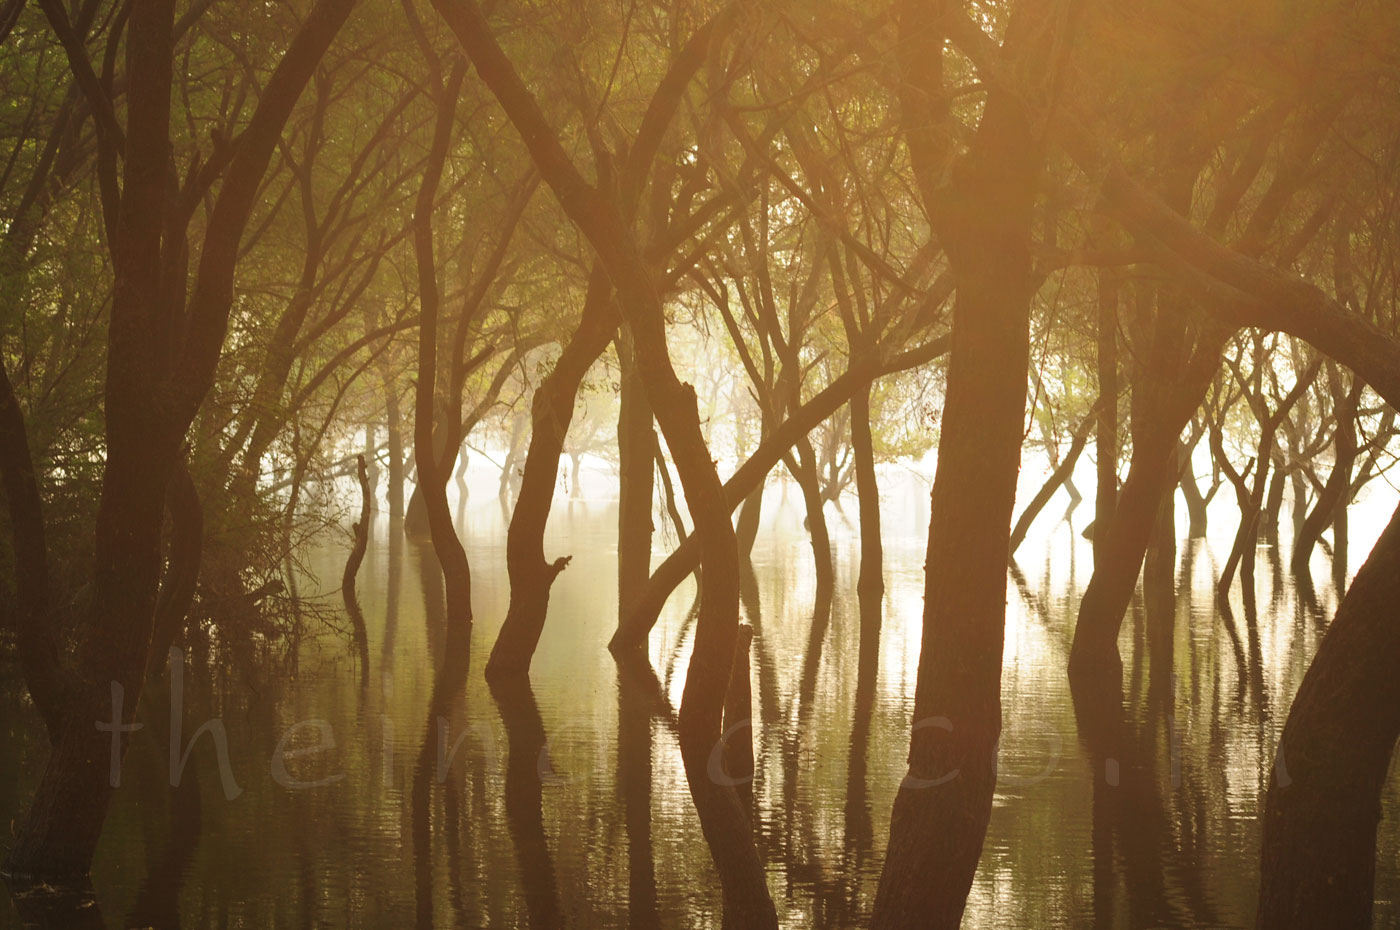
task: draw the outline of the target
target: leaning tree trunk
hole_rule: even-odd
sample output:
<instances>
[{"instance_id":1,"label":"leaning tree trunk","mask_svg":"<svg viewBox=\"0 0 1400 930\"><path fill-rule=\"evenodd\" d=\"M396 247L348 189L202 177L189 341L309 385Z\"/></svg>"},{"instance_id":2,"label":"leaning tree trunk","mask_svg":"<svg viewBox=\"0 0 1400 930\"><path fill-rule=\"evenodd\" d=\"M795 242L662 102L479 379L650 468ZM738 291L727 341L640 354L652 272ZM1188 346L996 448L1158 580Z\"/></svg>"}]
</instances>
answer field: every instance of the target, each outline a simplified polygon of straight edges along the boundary
<instances>
[{"instance_id":1,"label":"leaning tree trunk","mask_svg":"<svg viewBox=\"0 0 1400 930\"><path fill-rule=\"evenodd\" d=\"M608 281L600 266L593 271L579 327L565 347L552 370L535 389L531 406L531 435L521 485L507 533L507 567L510 584L510 605L485 670L490 680L527 673L544 626L553 581L570 561L569 555L549 562L544 555L544 535L555 490L560 458L582 379L611 340L617 324Z\"/></svg>"},{"instance_id":2,"label":"leaning tree trunk","mask_svg":"<svg viewBox=\"0 0 1400 930\"><path fill-rule=\"evenodd\" d=\"M855 391L868 385L878 376L925 364L946 353L950 343L948 337L942 336L886 360L874 358L853 364L848 370L790 414L761 444L724 484L727 505L732 511L762 484L768 473L797 441L849 400ZM656 622L669 596L700 563L700 539L693 535L673 551L644 584L633 608L622 616L619 627L609 643L609 649L616 653L638 649Z\"/></svg>"},{"instance_id":3,"label":"leaning tree trunk","mask_svg":"<svg viewBox=\"0 0 1400 930\"><path fill-rule=\"evenodd\" d=\"M1080 604L1070 658L1071 680L1121 681L1122 663L1117 651L1118 632L1151 540L1163 493L1176 485L1175 458L1180 432L1203 399L1218 367L1219 341L1204 336L1193 351L1178 380L1166 380L1180 363L1176 352L1160 338L1155 339L1148 365L1155 370L1143 373L1143 381L1154 380L1139 416L1134 418L1134 440L1129 472L1117 501L1112 523L1095 528L1096 565Z\"/></svg>"},{"instance_id":4,"label":"leaning tree trunk","mask_svg":"<svg viewBox=\"0 0 1400 930\"><path fill-rule=\"evenodd\" d=\"M1381 796L1400 727L1400 624L1395 623L1395 605L1400 602L1400 511L1396 512L1345 596L1294 698L1283 732L1265 804L1261 880L1256 926L1264 930L1296 930L1371 927L1378 825L1381 815Z\"/></svg>"},{"instance_id":5,"label":"leaning tree trunk","mask_svg":"<svg viewBox=\"0 0 1400 930\"><path fill-rule=\"evenodd\" d=\"M1029 355L1029 309L1033 291L1030 254L1031 222L1040 165L1039 149L1022 102L1010 93L992 89L968 154L956 163L949 186L925 194L927 208L958 282L927 552L922 650L918 670L908 771L894 801L888 848L871 919L873 928L958 928L982 848L996 782L996 749L1001 730L1000 678L1004 636L1008 544L1020 460ZM1037 6L1021 5L1008 31L1008 45ZM937 58L942 51L936 34L921 37L925 53ZM907 41L915 24L901 21L901 41ZM906 124L929 118L909 113Z\"/></svg>"}]
</instances>

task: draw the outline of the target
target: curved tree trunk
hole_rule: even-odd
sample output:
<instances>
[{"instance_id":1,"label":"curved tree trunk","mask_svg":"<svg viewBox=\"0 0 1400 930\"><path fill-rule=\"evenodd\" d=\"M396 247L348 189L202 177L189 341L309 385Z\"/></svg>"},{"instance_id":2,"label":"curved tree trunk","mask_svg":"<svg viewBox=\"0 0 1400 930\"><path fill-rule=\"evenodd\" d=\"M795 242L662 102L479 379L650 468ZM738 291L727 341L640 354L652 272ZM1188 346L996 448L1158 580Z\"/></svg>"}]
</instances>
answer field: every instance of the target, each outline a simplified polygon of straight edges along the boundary
<instances>
[{"instance_id":1,"label":"curved tree trunk","mask_svg":"<svg viewBox=\"0 0 1400 930\"><path fill-rule=\"evenodd\" d=\"M1214 337L1202 337L1177 381L1164 381L1181 364L1168 340L1155 338L1148 366L1154 367L1153 379L1158 381L1139 416L1134 417L1134 442L1129 473L1118 498L1112 523L1095 527L1096 566L1080 603L1070 659L1071 680L1102 676L1106 682L1121 676L1122 663L1117 651L1118 632L1152 536L1164 490L1176 485L1175 456L1181 430L1202 401L1218 367L1220 341Z\"/></svg>"},{"instance_id":2,"label":"curved tree trunk","mask_svg":"<svg viewBox=\"0 0 1400 930\"><path fill-rule=\"evenodd\" d=\"M437 429L439 380L437 366L440 296L435 259L432 217L435 196L452 136L456 104L465 74L461 66L455 67L446 87L437 87L437 113L433 139L415 207L413 220L414 246L419 286L420 318L414 412L414 452L417 465L417 480L412 498L421 500L423 513L445 585L447 617L442 667L448 667L468 655L472 622L471 577L467 556L453 525L446 493L451 464L442 453L449 448L455 453L460 436L449 435L456 424L446 420ZM413 509L411 501L404 531L410 532Z\"/></svg>"},{"instance_id":3,"label":"curved tree trunk","mask_svg":"<svg viewBox=\"0 0 1400 930\"><path fill-rule=\"evenodd\" d=\"M834 570L830 537L823 509L823 500L813 447L806 436L797 442L794 456L789 455L788 464L802 494L806 516L806 524L814 559L817 602L829 600L834 590Z\"/></svg>"},{"instance_id":4,"label":"curved tree trunk","mask_svg":"<svg viewBox=\"0 0 1400 930\"><path fill-rule=\"evenodd\" d=\"M1265 804L1260 893L1256 924L1262 930L1310 928L1366 928L1371 927L1377 827L1381 814L1380 798L1400 727L1400 677L1394 673L1400 658L1400 625L1395 622L1395 605L1400 602L1400 513L1396 512L1342 601L1296 694L1285 725Z\"/></svg>"},{"instance_id":5,"label":"curved tree trunk","mask_svg":"<svg viewBox=\"0 0 1400 930\"><path fill-rule=\"evenodd\" d=\"M544 554L544 535L556 485L560 458L582 379L613 337L617 324L609 284L600 267L593 271L579 327L562 352L553 369L536 388L531 403L531 433L520 490L507 533L507 568L511 590L508 611L486 666L488 679L527 673L545 623L552 583L572 558L567 556L548 562Z\"/></svg>"},{"instance_id":6,"label":"curved tree trunk","mask_svg":"<svg viewBox=\"0 0 1400 930\"><path fill-rule=\"evenodd\" d=\"M368 546L369 527L373 503L373 490L370 481L365 458L361 455L357 457L357 473L362 502L360 519L352 525L353 544L342 574L342 598L352 623L353 637L360 663L360 683L362 690L368 687L370 674L368 641L366 625L356 592L356 579Z\"/></svg>"},{"instance_id":7,"label":"curved tree trunk","mask_svg":"<svg viewBox=\"0 0 1400 930\"><path fill-rule=\"evenodd\" d=\"M1096 416L1091 413L1081 424L1074 434L1068 452L1024 510L1012 530L1008 548L1009 557L1014 558L1015 551L1024 540L1030 526L1059 488L1066 484L1086 444L1091 428L1096 424Z\"/></svg>"}]
</instances>

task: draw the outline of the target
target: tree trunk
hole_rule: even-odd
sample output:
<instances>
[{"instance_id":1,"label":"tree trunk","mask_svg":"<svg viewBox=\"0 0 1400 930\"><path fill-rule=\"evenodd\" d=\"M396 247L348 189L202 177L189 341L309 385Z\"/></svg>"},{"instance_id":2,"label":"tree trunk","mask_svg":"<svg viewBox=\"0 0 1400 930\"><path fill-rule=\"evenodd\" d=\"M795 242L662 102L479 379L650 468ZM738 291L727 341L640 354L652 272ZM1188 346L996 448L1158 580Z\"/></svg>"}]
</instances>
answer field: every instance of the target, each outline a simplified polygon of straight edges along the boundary
<instances>
[{"instance_id":1,"label":"tree trunk","mask_svg":"<svg viewBox=\"0 0 1400 930\"><path fill-rule=\"evenodd\" d=\"M624 328L616 342L621 370L620 407L617 431L619 464L618 556L619 631L623 620L636 608L649 579L653 530L652 509L654 486L654 450L657 443L650 406L645 396L636 365L631 337Z\"/></svg>"},{"instance_id":2,"label":"tree trunk","mask_svg":"<svg viewBox=\"0 0 1400 930\"><path fill-rule=\"evenodd\" d=\"M485 669L488 679L527 673L545 623L552 583L570 561L570 555L548 562L544 553L544 535L557 482L559 463L580 386L589 369L612 339L617 326L610 286L600 267L590 275L589 288L578 329L566 345L554 367L535 389L531 404L531 433L521 486L508 529L506 559L511 592L508 610Z\"/></svg>"},{"instance_id":3,"label":"tree trunk","mask_svg":"<svg viewBox=\"0 0 1400 930\"><path fill-rule=\"evenodd\" d=\"M1100 270L1098 278L1097 356L1096 360L1100 399L1096 431L1097 479L1093 526L1106 529L1113 522L1118 496L1118 354L1117 349L1118 279L1110 270ZM1100 532L1094 535L1093 546L1096 566L1105 560L1106 533Z\"/></svg>"},{"instance_id":4,"label":"tree trunk","mask_svg":"<svg viewBox=\"0 0 1400 930\"><path fill-rule=\"evenodd\" d=\"M447 618L442 668L449 667L468 655L472 623L471 576L467 556L453 525L446 490L452 462L443 453L458 446L455 423L445 420L437 429L439 416L437 359L440 294L435 260L432 215L436 193L452 137L456 104L464 77L463 67L455 67L446 87L437 87L437 111L432 143L417 198L413 220L413 237L419 289L420 317L414 411L414 451L418 474L413 497L419 500L445 585ZM411 502L404 529L411 534L413 509Z\"/></svg>"},{"instance_id":5,"label":"tree trunk","mask_svg":"<svg viewBox=\"0 0 1400 930\"><path fill-rule=\"evenodd\" d=\"M981 852L995 788L996 750L1001 730L1000 678L1004 636L1008 544L1020 460L1029 355L1029 307L1033 292L1030 251L1032 213L1040 165L1040 150L1021 101L1005 91L991 91L969 151L955 166L950 184L926 196L926 207L958 282L927 552L922 646L917 679L908 772L894 800L888 849L870 922L874 928L958 928ZM1008 28L1007 46L1027 38L1018 31L1040 7L1019 4ZM941 58L940 36L920 36L925 56ZM913 22L901 17L901 42L908 41ZM928 119L928 114L908 113L905 124ZM931 99L940 89L925 88Z\"/></svg>"},{"instance_id":6,"label":"tree trunk","mask_svg":"<svg viewBox=\"0 0 1400 930\"><path fill-rule=\"evenodd\" d=\"M724 710L723 735L723 776L733 784L748 817L753 820L753 788L754 766L750 654L754 628L748 624L741 624L736 638L733 665Z\"/></svg>"},{"instance_id":7,"label":"tree trunk","mask_svg":"<svg viewBox=\"0 0 1400 930\"><path fill-rule=\"evenodd\" d=\"M1276 447L1273 456L1273 472L1270 482L1260 526L1260 534L1265 541L1276 548L1279 540L1279 520L1287 481L1286 464L1282 451Z\"/></svg>"},{"instance_id":8,"label":"tree trunk","mask_svg":"<svg viewBox=\"0 0 1400 930\"><path fill-rule=\"evenodd\" d=\"M1014 560L1015 551L1024 540L1025 536L1034 520L1061 486L1066 484L1086 444L1091 427L1096 422L1096 418L1092 413L1075 432L1070 449L1064 459L1056 466L1047 480L1028 505L1012 529L1008 550L1008 556Z\"/></svg>"},{"instance_id":9,"label":"tree trunk","mask_svg":"<svg viewBox=\"0 0 1400 930\"><path fill-rule=\"evenodd\" d=\"M817 601L829 600L834 590L834 571L830 536L823 509L823 501L813 447L807 438L803 437L796 445L796 457L789 456L789 466L802 494L806 516L805 522L809 537L814 559Z\"/></svg>"},{"instance_id":10,"label":"tree trunk","mask_svg":"<svg viewBox=\"0 0 1400 930\"><path fill-rule=\"evenodd\" d=\"M1352 466L1357 453L1357 442L1355 430L1355 414L1361 383L1358 379L1351 391L1346 391L1339 383L1334 366L1328 363L1329 381L1333 382L1337 423L1334 441L1334 460L1331 472L1311 511L1302 522L1292 556L1291 565L1294 572L1302 573L1307 571L1312 552L1325 529L1333 522L1338 506L1349 496Z\"/></svg>"},{"instance_id":11,"label":"tree trunk","mask_svg":"<svg viewBox=\"0 0 1400 930\"><path fill-rule=\"evenodd\" d=\"M1203 399L1218 367L1220 340L1203 336L1182 369L1179 342L1158 335L1153 342L1141 381L1147 393L1133 422L1133 449L1128 476L1118 498L1112 523L1095 526L1096 561L1094 573L1081 599L1070 657L1071 680L1102 676L1104 681L1121 680L1122 663L1117 651L1118 633L1150 541L1164 491L1175 486L1177 473L1173 469L1180 433ZM1158 322L1174 327L1174 317L1159 311Z\"/></svg>"},{"instance_id":12,"label":"tree trunk","mask_svg":"<svg viewBox=\"0 0 1400 930\"><path fill-rule=\"evenodd\" d=\"M1176 539L1173 483L1168 480L1160 497L1151 537L1145 553L1143 567L1143 597L1150 665L1149 689L1154 696L1167 698L1171 695L1174 654L1174 641L1176 610ZM1169 455L1168 474L1179 473L1178 446Z\"/></svg>"},{"instance_id":13,"label":"tree trunk","mask_svg":"<svg viewBox=\"0 0 1400 930\"><path fill-rule=\"evenodd\" d=\"M114 282L109 319L104 405L107 455L96 521L91 593L69 708L5 867L10 874L47 882L74 881L87 875L124 750L123 729L133 722L148 664L160 578L161 538L166 490L185 435L213 381L231 310L239 241L272 152L294 104L351 9L350 0L319 0L299 29L267 83L225 173L207 223L197 271L186 303L188 269L184 242L163 242L171 155L170 130L174 13L171 0L154 0L131 8L126 37L127 120L121 195L110 230Z\"/></svg>"},{"instance_id":14,"label":"tree trunk","mask_svg":"<svg viewBox=\"0 0 1400 930\"><path fill-rule=\"evenodd\" d=\"M1179 474L1178 483L1185 501L1188 513L1188 529L1187 538L1192 540L1205 538L1208 519L1208 501L1201 493L1192 466L1192 457L1194 449L1180 442L1178 452Z\"/></svg>"},{"instance_id":15,"label":"tree trunk","mask_svg":"<svg viewBox=\"0 0 1400 930\"><path fill-rule=\"evenodd\" d=\"M867 384L863 389L857 390L850 400L852 447L855 464L855 478L859 503L860 565L856 589L865 604L864 598L873 598L877 605L884 592L879 488L876 476L870 418L870 388Z\"/></svg>"},{"instance_id":16,"label":"tree trunk","mask_svg":"<svg viewBox=\"0 0 1400 930\"><path fill-rule=\"evenodd\" d=\"M401 425L402 421L397 387L386 380L385 397L387 416L388 476L388 486L386 490L392 531L400 526L405 516L404 476L405 468L405 452Z\"/></svg>"},{"instance_id":17,"label":"tree trunk","mask_svg":"<svg viewBox=\"0 0 1400 930\"><path fill-rule=\"evenodd\" d=\"M342 598L352 623L353 637L360 663L360 682L362 690L368 688L370 675L368 637L365 621L356 592L356 579L368 546L369 526L372 513L373 491L369 478L365 457L357 456L357 473L362 501L360 519L352 525L353 544L342 574Z\"/></svg>"},{"instance_id":18,"label":"tree trunk","mask_svg":"<svg viewBox=\"0 0 1400 930\"><path fill-rule=\"evenodd\" d=\"M1395 743L1400 734L1400 678L1394 671L1400 660L1400 625L1395 622L1395 605L1400 602L1400 511L1396 512L1342 601L1296 694L1285 725L1265 804L1260 893L1256 924L1261 930L1311 928L1370 928L1372 920L1377 827L1381 814L1380 800Z\"/></svg>"},{"instance_id":19,"label":"tree trunk","mask_svg":"<svg viewBox=\"0 0 1400 930\"><path fill-rule=\"evenodd\" d=\"M157 600L154 620L150 664L152 670L165 664L170 648L181 639L191 604L195 595L201 566L204 528L203 513L197 489L185 462L181 459L176 464L167 492L165 507L170 519L171 531L167 547L167 567Z\"/></svg>"}]
</instances>

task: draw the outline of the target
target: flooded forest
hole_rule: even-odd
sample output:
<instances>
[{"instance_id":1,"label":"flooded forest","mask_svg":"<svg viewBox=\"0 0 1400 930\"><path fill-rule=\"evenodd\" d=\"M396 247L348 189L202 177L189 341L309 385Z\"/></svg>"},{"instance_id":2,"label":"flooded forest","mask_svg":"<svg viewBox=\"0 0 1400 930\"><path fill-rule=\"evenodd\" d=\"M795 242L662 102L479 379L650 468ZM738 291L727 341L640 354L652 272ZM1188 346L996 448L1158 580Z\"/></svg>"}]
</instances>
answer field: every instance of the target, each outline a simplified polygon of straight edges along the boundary
<instances>
[{"instance_id":1,"label":"flooded forest","mask_svg":"<svg viewBox=\"0 0 1400 930\"><path fill-rule=\"evenodd\" d=\"M1351 930L1400 926L1400 587L1400 12L1392 0L269 0L0 0L0 876L0 928L718 928Z\"/></svg>"}]
</instances>

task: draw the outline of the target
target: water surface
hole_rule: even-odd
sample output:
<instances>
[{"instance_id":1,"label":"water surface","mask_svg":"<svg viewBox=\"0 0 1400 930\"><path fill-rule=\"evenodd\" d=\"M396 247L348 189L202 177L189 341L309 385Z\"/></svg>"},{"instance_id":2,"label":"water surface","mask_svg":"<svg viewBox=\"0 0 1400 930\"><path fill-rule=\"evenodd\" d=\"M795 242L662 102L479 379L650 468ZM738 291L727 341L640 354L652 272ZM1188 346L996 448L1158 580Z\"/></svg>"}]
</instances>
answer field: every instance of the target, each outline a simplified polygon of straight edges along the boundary
<instances>
[{"instance_id":1,"label":"water surface","mask_svg":"<svg viewBox=\"0 0 1400 930\"><path fill-rule=\"evenodd\" d=\"M670 714L679 703L692 631L693 585L676 592L650 641L651 670L620 670L604 647L615 625L615 504L602 497L557 502L546 551L575 557L557 582L529 690L492 695L479 675L509 599L504 567L505 514L490 481L455 506L473 568L475 616L471 678L437 733L445 753L423 755L434 671L443 645L441 589L430 553L377 518L359 586L370 635L370 686L364 690L347 639L322 630L269 672L219 661L217 644L193 643L185 660L183 742L208 719L226 729L228 766L221 766L210 734L198 737L179 791L169 788L169 749L159 696L146 702L94 869L96 904L109 926L332 927L719 927L718 885L685 782ZM1122 634L1128 704L1111 759L1079 734L1064 672L1078 598L1093 569L1090 545L1079 536L1089 511L1064 521L1058 500L1042 516L1009 575L999 787L965 927L1250 927L1257 884L1260 809L1285 711L1336 603L1325 555L1314 559L1315 596L1305 597L1269 546L1259 549L1257 643L1241 660L1212 592L1235 525L1229 511L1216 508L1211 538L1179 546L1173 681L1154 695L1149 675L1143 603L1134 602ZM829 611L814 611L815 579L796 490L771 484L745 608L758 631L753 652L757 837L783 927L862 927L868 921L907 743L918 654L928 483L916 475L884 473L886 584L877 662L860 663L855 504L827 509L836 547L836 592ZM7 667L0 752L0 799L8 821L19 816L43 762L43 733ZM1377 926L1400 921L1400 831L1395 830L1393 778L1379 845ZM302 595L319 595L342 624L335 587L349 538L329 537L308 555ZM1352 555L1359 563L1389 514L1389 503L1361 501L1353 511ZM1234 622L1242 643L1251 642L1237 588ZM0 928L21 925L13 904L0 906Z\"/></svg>"}]
</instances>

